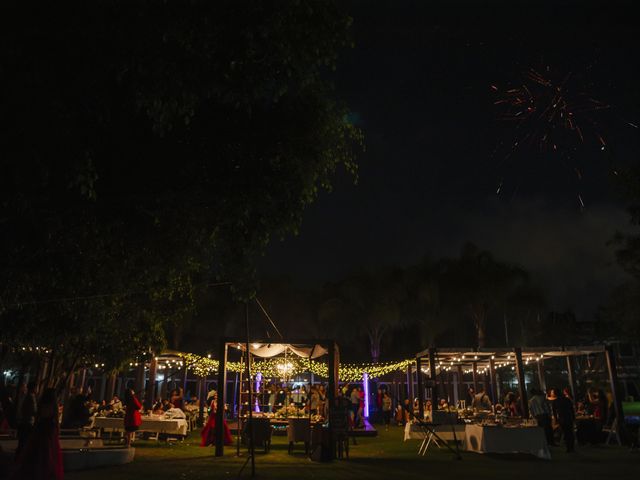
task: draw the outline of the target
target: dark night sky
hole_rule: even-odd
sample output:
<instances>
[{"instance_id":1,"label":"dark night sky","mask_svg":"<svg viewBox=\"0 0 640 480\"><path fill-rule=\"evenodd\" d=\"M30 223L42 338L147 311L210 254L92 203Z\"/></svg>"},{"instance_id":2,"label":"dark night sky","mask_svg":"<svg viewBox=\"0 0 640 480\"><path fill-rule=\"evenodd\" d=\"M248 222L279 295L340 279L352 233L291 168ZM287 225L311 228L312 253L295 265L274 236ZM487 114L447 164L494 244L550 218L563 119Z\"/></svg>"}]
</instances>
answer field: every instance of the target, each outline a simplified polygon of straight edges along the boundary
<instances>
[{"instance_id":1,"label":"dark night sky","mask_svg":"<svg viewBox=\"0 0 640 480\"><path fill-rule=\"evenodd\" d=\"M348 8L354 20L354 48L343 55L335 79L338 96L348 103L365 135L366 151L360 157L360 177L357 187L342 174L332 194L322 194L305 216L300 236L273 242L262 264L265 275L284 275L313 287L358 268L389 264L406 265L428 256L456 255L465 242L472 241L503 259L524 266L546 285L554 309L574 309L582 319L589 319L610 288L624 279L607 243L617 230L628 229L628 220L610 171L636 159L640 135L627 122L639 123L637 81L640 68L635 22L627 3L608 3L609 7L577 7L575 2L555 2L555 7L519 2L481 2L487 6L471 8L462 4L445 8L430 2L397 2L351 2ZM491 85L513 85L526 67L548 65L560 73L577 72L580 83L592 96L615 106L597 117L598 129L607 142L607 151L601 152L595 142L580 148L577 162L584 176L579 182L572 166L527 149L506 162L503 154L491 155L501 140L508 140L513 130L498 121ZM587 207L581 211L577 194L581 195ZM499 196L495 192L502 178L505 184Z\"/></svg>"}]
</instances>

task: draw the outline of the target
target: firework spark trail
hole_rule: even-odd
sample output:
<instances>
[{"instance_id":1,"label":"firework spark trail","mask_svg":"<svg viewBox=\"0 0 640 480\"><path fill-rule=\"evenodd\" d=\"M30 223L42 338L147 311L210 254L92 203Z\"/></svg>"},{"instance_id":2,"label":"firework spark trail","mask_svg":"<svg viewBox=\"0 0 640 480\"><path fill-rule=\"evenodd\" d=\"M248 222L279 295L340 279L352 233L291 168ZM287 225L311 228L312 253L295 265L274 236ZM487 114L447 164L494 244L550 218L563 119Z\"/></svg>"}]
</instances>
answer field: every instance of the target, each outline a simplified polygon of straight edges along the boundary
<instances>
[{"instance_id":1,"label":"firework spark trail","mask_svg":"<svg viewBox=\"0 0 640 480\"><path fill-rule=\"evenodd\" d=\"M577 145L597 145L600 151L607 149L607 143L597 124L589 115L595 112L610 108L609 104L600 101L587 94L583 85L578 84L579 79L570 72L554 80L551 69L548 65L542 72L532 68L523 72L523 83L519 86L502 88L498 85L493 84L489 87L497 97L494 103L500 111L498 118L516 125L511 140L505 143L508 148L502 160L510 159L525 147L544 152L552 152L563 166L575 173L577 180L582 181L583 173L576 163ZM503 193L505 186L505 179L501 178L495 194ZM582 196L578 193L578 198L581 208L585 207ZM637 129L639 125L625 120L629 126Z\"/></svg>"}]
</instances>

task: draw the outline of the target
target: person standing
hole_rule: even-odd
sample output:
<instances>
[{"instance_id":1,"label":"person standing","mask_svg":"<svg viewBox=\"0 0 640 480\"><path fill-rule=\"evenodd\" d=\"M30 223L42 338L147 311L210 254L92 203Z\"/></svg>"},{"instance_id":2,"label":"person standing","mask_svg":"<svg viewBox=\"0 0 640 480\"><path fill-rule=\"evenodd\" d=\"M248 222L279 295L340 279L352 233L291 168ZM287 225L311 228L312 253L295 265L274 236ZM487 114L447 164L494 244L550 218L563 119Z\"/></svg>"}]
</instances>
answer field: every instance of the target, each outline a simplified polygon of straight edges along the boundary
<instances>
[{"instance_id":1,"label":"person standing","mask_svg":"<svg viewBox=\"0 0 640 480\"><path fill-rule=\"evenodd\" d=\"M142 422L140 412L142 405L137 398L133 389L129 388L125 394L126 413L125 414L124 423L126 435L125 439L126 441L126 446L129 447L134 434L139 428Z\"/></svg>"},{"instance_id":2,"label":"person standing","mask_svg":"<svg viewBox=\"0 0 640 480\"><path fill-rule=\"evenodd\" d=\"M357 415L360 403L360 397L358 387L354 386L351 392L350 397L352 413L353 414L354 426L357 426Z\"/></svg>"},{"instance_id":3,"label":"person standing","mask_svg":"<svg viewBox=\"0 0 640 480\"><path fill-rule=\"evenodd\" d=\"M532 417L535 418L539 426L544 430L548 445L553 447L554 443L553 431L551 423L551 411L548 403L541 390L533 388L531 390L531 397L529 401L529 410Z\"/></svg>"},{"instance_id":4,"label":"person standing","mask_svg":"<svg viewBox=\"0 0 640 480\"><path fill-rule=\"evenodd\" d=\"M28 386L23 383L20 387L20 391L17 404L17 428L18 444L16 450L16 455L19 455L20 451L24 448L35 425L37 410L36 386L35 382L30 382Z\"/></svg>"},{"instance_id":5,"label":"person standing","mask_svg":"<svg viewBox=\"0 0 640 480\"><path fill-rule=\"evenodd\" d=\"M574 452L575 439L574 432L574 425L575 415L573 403L570 399L560 393L559 389L551 389L551 393L553 416L560 428L562 432L566 447L568 453Z\"/></svg>"},{"instance_id":6,"label":"person standing","mask_svg":"<svg viewBox=\"0 0 640 480\"><path fill-rule=\"evenodd\" d=\"M44 391L40 403L37 408L37 420L27 443L18 457L16 469L10 479L15 480L34 479L63 480L64 475L62 453L59 440L58 408L55 389L49 388Z\"/></svg>"},{"instance_id":7,"label":"person standing","mask_svg":"<svg viewBox=\"0 0 640 480\"><path fill-rule=\"evenodd\" d=\"M388 431L391 419L392 407L392 400L387 391L382 394L381 404L381 408L383 416L383 421L385 426L385 430Z\"/></svg>"}]
</instances>

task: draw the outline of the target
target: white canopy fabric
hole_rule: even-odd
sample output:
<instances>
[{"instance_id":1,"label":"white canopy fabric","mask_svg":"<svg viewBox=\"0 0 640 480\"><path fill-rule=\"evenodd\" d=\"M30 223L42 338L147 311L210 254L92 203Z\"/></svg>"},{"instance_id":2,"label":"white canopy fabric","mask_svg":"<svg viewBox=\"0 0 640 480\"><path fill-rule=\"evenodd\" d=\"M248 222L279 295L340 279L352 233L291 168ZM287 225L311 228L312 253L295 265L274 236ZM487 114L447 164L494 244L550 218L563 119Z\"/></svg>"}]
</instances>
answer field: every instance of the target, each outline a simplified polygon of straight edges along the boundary
<instances>
[{"instance_id":1,"label":"white canopy fabric","mask_svg":"<svg viewBox=\"0 0 640 480\"><path fill-rule=\"evenodd\" d=\"M283 353L286 351L293 353L300 357L315 359L328 353L328 350L320 345L308 346L299 346L291 344L282 344L275 343L271 344L250 344L250 351L253 355L264 358L270 358Z\"/></svg>"}]
</instances>

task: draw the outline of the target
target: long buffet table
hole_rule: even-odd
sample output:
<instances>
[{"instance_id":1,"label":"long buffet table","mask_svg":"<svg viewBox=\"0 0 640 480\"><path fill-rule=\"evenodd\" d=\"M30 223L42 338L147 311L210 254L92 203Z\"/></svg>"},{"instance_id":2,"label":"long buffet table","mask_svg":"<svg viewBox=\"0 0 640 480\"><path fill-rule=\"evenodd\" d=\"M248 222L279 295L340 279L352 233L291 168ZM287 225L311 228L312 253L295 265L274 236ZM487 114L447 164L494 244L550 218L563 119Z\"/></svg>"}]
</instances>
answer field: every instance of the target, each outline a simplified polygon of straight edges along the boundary
<instances>
[{"instance_id":1,"label":"long buffet table","mask_svg":"<svg viewBox=\"0 0 640 480\"><path fill-rule=\"evenodd\" d=\"M467 424L465 427L465 446L466 450L478 453L525 453L533 455L543 459L550 459L551 455L548 447L543 429L539 427L524 426L520 427L490 426L485 426L478 424Z\"/></svg>"},{"instance_id":2,"label":"long buffet table","mask_svg":"<svg viewBox=\"0 0 640 480\"><path fill-rule=\"evenodd\" d=\"M441 439L447 441L463 441L465 437L465 424L443 425L436 425L428 424ZM404 441L415 439L423 440L427 435L424 430L417 423L407 422L404 431ZM455 440L454 437L454 429L455 431Z\"/></svg>"},{"instance_id":3,"label":"long buffet table","mask_svg":"<svg viewBox=\"0 0 640 480\"><path fill-rule=\"evenodd\" d=\"M188 432L188 422L184 419L166 419L160 416L143 416L141 425L139 431L186 436ZM92 427L97 428L119 430L124 430L124 419L112 417L94 417L93 423Z\"/></svg>"}]
</instances>

